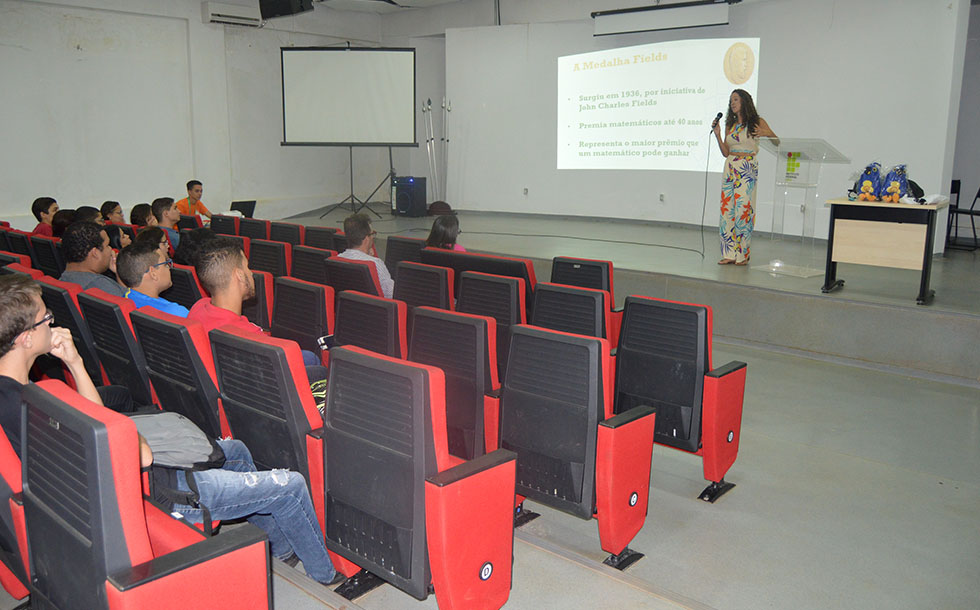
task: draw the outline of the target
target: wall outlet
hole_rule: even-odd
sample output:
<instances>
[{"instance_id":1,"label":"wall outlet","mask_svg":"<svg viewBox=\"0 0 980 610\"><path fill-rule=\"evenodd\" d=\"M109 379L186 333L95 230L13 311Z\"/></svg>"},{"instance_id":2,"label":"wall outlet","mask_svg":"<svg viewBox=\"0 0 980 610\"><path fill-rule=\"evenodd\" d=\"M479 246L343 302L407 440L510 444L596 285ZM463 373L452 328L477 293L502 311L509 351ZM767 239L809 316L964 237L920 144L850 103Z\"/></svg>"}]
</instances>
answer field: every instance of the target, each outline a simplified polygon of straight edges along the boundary
<instances>
[{"instance_id":1,"label":"wall outlet","mask_svg":"<svg viewBox=\"0 0 980 610\"><path fill-rule=\"evenodd\" d=\"M665 195L664 193L660 193L659 196L659 202L661 203L665 203Z\"/></svg>"},{"instance_id":2,"label":"wall outlet","mask_svg":"<svg viewBox=\"0 0 980 610\"><path fill-rule=\"evenodd\" d=\"M528 195L529 191L530 190L526 187L524 187L523 190L523 195Z\"/></svg>"}]
</instances>

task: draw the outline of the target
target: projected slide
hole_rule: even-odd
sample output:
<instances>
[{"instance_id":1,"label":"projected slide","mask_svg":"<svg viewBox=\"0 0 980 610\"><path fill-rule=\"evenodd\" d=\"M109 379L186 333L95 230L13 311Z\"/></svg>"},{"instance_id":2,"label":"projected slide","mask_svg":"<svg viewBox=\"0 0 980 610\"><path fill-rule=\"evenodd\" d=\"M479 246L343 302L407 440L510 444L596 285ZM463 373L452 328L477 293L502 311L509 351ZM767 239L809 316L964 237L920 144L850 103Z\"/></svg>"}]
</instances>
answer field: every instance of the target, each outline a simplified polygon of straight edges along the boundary
<instances>
[{"instance_id":1,"label":"projected slide","mask_svg":"<svg viewBox=\"0 0 980 610\"><path fill-rule=\"evenodd\" d=\"M759 38L674 41L567 56L558 58L557 169L640 169L704 171L709 146L713 147L710 171L722 171L723 160L712 137L708 137L711 122L718 112L725 112L731 91L740 87L756 97L759 60Z\"/></svg>"}]
</instances>

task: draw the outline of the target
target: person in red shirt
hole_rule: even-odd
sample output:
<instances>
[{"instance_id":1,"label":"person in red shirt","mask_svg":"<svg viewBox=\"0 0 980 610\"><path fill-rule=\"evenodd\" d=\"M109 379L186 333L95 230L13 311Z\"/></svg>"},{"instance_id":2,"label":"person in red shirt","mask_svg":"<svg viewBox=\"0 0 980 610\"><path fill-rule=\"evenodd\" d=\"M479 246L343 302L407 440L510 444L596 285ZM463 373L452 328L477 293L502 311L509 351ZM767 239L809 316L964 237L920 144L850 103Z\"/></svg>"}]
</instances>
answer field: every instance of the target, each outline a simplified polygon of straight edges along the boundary
<instances>
[{"instance_id":1,"label":"person in red shirt","mask_svg":"<svg viewBox=\"0 0 980 610\"><path fill-rule=\"evenodd\" d=\"M211 217L211 213L203 203L200 198L203 193L203 186L201 182L196 180L190 180L186 185L188 197L176 202L177 207L180 213L186 215L192 215L196 214L206 216L209 220Z\"/></svg>"},{"instance_id":2,"label":"person in red shirt","mask_svg":"<svg viewBox=\"0 0 980 610\"><path fill-rule=\"evenodd\" d=\"M227 238L218 237L207 241L203 244L195 266L198 277L203 287L212 297L199 299L191 308L188 317L201 323L207 331L226 325L231 325L246 331L262 333L262 329L248 320L241 312L243 302L255 296L254 278L248 266L248 261L238 242Z\"/></svg>"},{"instance_id":3,"label":"person in red shirt","mask_svg":"<svg viewBox=\"0 0 980 610\"><path fill-rule=\"evenodd\" d=\"M33 231L34 234L49 237L53 237L52 220L54 216L59 210L58 204L54 198L48 197L40 197L35 199L32 205L32 213L38 221L38 224Z\"/></svg>"}]
</instances>

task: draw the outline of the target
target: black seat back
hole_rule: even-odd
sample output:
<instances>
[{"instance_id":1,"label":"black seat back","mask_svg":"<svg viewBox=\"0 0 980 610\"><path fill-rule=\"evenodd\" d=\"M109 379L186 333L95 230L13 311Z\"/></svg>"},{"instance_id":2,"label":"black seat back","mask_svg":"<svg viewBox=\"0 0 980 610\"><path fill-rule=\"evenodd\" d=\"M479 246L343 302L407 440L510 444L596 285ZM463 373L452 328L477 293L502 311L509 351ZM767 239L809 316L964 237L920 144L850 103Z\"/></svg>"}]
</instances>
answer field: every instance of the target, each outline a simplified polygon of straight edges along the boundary
<instances>
[{"instance_id":1,"label":"black seat back","mask_svg":"<svg viewBox=\"0 0 980 610\"><path fill-rule=\"evenodd\" d=\"M304 245L322 249L337 250L334 246L334 234L339 230L331 227L317 227L309 226L305 228Z\"/></svg>"},{"instance_id":2,"label":"black seat back","mask_svg":"<svg viewBox=\"0 0 980 610\"><path fill-rule=\"evenodd\" d=\"M237 216L233 216L213 214L211 220L210 227L216 234L227 235L238 235L239 223L240 218Z\"/></svg>"},{"instance_id":3,"label":"black seat back","mask_svg":"<svg viewBox=\"0 0 980 610\"><path fill-rule=\"evenodd\" d=\"M522 279L468 271L461 273L457 282L458 292L456 311L493 317L497 323L497 345L498 367L502 378L506 370L509 345L510 329L512 325L526 323Z\"/></svg>"},{"instance_id":4,"label":"black seat back","mask_svg":"<svg viewBox=\"0 0 980 610\"><path fill-rule=\"evenodd\" d=\"M189 309L199 300L203 297L202 291L197 279L194 267L175 264L171 270L172 286L159 294L163 298L175 302Z\"/></svg>"},{"instance_id":5,"label":"black seat back","mask_svg":"<svg viewBox=\"0 0 980 610\"><path fill-rule=\"evenodd\" d=\"M269 272L274 277L285 276L289 274L291 259L291 244L263 239L252 239L250 245L250 252L248 257L250 269Z\"/></svg>"},{"instance_id":6,"label":"black seat back","mask_svg":"<svg viewBox=\"0 0 980 610\"><path fill-rule=\"evenodd\" d=\"M274 303L274 279L270 273L265 271L252 271L255 288L255 297L243 302L242 313L250 321L265 330L269 330L271 326L271 314Z\"/></svg>"},{"instance_id":7,"label":"black seat back","mask_svg":"<svg viewBox=\"0 0 980 610\"><path fill-rule=\"evenodd\" d=\"M402 261L421 262L421 251L425 246L425 239L397 236L392 235L386 239L384 261L386 266L392 274L392 278L397 282L398 267L398 263Z\"/></svg>"},{"instance_id":8,"label":"black seat back","mask_svg":"<svg viewBox=\"0 0 980 610\"><path fill-rule=\"evenodd\" d=\"M202 219L197 214L189 215L181 214L177 224L178 230L191 230L203 227Z\"/></svg>"},{"instance_id":9,"label":"black seat back","mask_svg":"<svg viewBox=\"0 0 980 610\"><path fill-rule=\"evenodd\" d=\"M147 406L154 404L144 353L133 334L127 314L136 308L131 300L109 295L98 289L90 289L78 295L79 306L91 330L99 358L111 384L124 386L128 389L135 403Z\"/></svg>"},{"instance_id":10,"label":"black seat back","mask_svg":"<svg viewBox=\"0 0 980 610\"><path fill-rule=\"evenodd\" d=\"M518 453L516 493L585 519L591 519L594 513L594 491L597 433L598 423L604 419L602 367L603 350L601 340L526 326L515 326L512 330L508 370L502 383L500 437L502 447Z\"/></svg>"},{"instance_id":11,"label":"black seat back","mask_svg":"<svg viewBox=\"0 0 980 610\"><path fill-rule=\"evenodd\" d=\"M211 438L220 438L222 434L219 417L218 392L213 378L214 370L207 335L199 323L169 315L147 307L130 313L135 334L145 355L148 375L157 394L161 408L187 417Z\"/></svg>"},{"instance_id":12,"label":"black seat back","mask_svg":"<svg viewBox=\"0 0 980 610\"><path fill-rule=\"evenodd\" d=\"M271 325L271 336L293 340L302 348L318 354L321 349L316 341L320 337L333 334L334 292L330 287L289 277L279 277L274 282L274 304Z\"/></svg>"},{"instance_id":13,"label":"black seat back","mask_svg":"<svg viewBox=\"0 0 980 610\"><path fill-rule=\"evenodd\" d=\"M59 244L52 239L42 236L32 235L30 238L33 251L39 268L47 275L55 278L59 277L65 268L65 263L60 248Z\"/></svg>"},{"instance_id":14,"label":"black seat back","mask_svg":"<svg viewBox=\"0 0 980 610\"><path fill-rule=\"evenodd\" d=\"M568 257L553 257L550 282L555 283L608 291L614 299L613 284L613 264L609 261Z\"/></svg>"},{"instance_id":15,"label":"black seat back","mask_svg":"<svg viewBox=\"0 0 980 610\"><path fill-rule=\"evenodd\" d=\"M626 300L616 359L616 384L615 413L621 413L635 406L650 405L657 410L655 442L696 453L700 445L703 383L704 373L710 369L709 333L710 311L704 306L684 304L643 297L629 296Z\"/></svg>"},{"instance_id":16,"label":"black seat back","mask_svg":"<svg viewBox=\"0 0 980 610\"><path fill-rule=\"evenodd\" d=\"M334 342L335 346L353 345L396 358L404 358L407 350L406 335L406 305L402 302L351 291L336 293L336 318L334 334Z\"/></svg>"},{"instance_id":17,"label":"black seat back","mask_svg":"<svg viewBox=\"0 0 980 610\"><path fill-rule=\"evenodd\" d=\"M32 247L29 234L14 230L7 230L6 234L9 244L9 251L28 256L31 260L31 266L36 269L40 269L39 263Z\"/></svg>"},{"instance_id":18,"label":"black seat back","mask_svg":"<svg viewBox=\"0 0 980 610\"><path fill-rule=\"evenodd\" d=\"M468 252L461 252L437 248L424 248L421 253L421 262L432 265L453 268L457 277L464 271L476 271L485 273L519 278L524 281L525 299L524 305L530 309L532 303L533 291L536 283L533 265L529 259L516 258Z\"/></svg>"},{"instance_id":19,"label":"black seat back","mask_svg":"<svg viewBox=\"0 0 980 610\"><path fill-rule=\"evenodd\" d=\"M421 306L414 313L408 360L437 367L444 371L446 381L447 431L450 453L467 460L485 454L484 412L484 397L497 386L495 345L496 325L492 318L452 312Z\"/></svg>"},{"instance_id":20,"label":"black seat back","mask_svg":"<svg viewBox=\"0 0 980 610\"><path fill-rule=\"evenodd\" d=\"M270 221L265 220L250 218L240 218L239 223L238 234L251 239L269 240Z\"/></svg>"},{"instance_id":21,"label":"black seat back","mask_svg":"<svg viewBox=\"0 0 980 610\"><path fill-rule=\"evenodd\" d=\"M422 306L426 306L449 310L453 308L454 299L453 278L453 269L406 261L398 262L398 272L401 279L395 282L393 298L404 301L410 308Z\"/></svg>"},{"instance_id":22,"label":"black seat back","mask_svg":"<svg viewBox=\"0 0 980 610\"><path fill-rule=\"evenodd\" d=\"M270 240L288 243L295 247L303 244L304 230L303 225L281 222L271 222L270 227Z\"/></svg>"},{"instance_id":23,"label":"black seat back","mask_svg":"<svg viewBox=\"0 0 980 610\"><path fill-rule=\"evenodd\" d=\"M54 325L68 329L72 335L73 342L82 359L90 378L95 385L104 385L104 380L101 365L93 336L89 327L76 303L77 294L81 292L80 287L76 285L45 277L39 281L42 292L42 298L46 307L54 314Z\"/></svg>"},{"instance_id":24,"label":"black seat back","mask_svg":"<svg viewBox=\"0 0 980 610\"><path fill-rule=\"evenodd\" d=\"M328 549L361 566L418 599L425 599L431 577L426 548L425 479L439 471L432 421L431 413L441 406L430 402L430 393L440 392L442 379L437 369L377 357L361 350L342 348L331 353L330 381L324 419L324 472L326 545Z\"/></svg>"},{"instance_id":25,"label":"black seat back","mask_svg":"<svg viewBox=\"0 0 980 610\"><path fill-rule=\"evenodd\" d=\"M327 258L337 255L335 251L308 246L293 246L292 251L292 262L290 275L298 279L327 285L327 275L324 262Z\"/></svg>"},{"instance_id":26,"label":"black seat back","mask_svg":"<svg viewBox=\"0 0 980 610\"><path fill-rule=\"evenodd\" d=\"M606 300L607 292L603 291L549 283L538 283L534 296L534 305L529 323L533 325L559 331L596 337L606 338L607 307Z\"/></svg>"},{"instance_id":27,"label":"black seat back","mask_svg":"<svg viewBox=\"0 0 980 610\"><path fill-rule=\"evenodd\" d=\"M348 260L337 257L333 257L324 261L328 283L338 293L349 290L382 297L382 294L375 267L371 262Z\"/></svg>"}]
</instances>

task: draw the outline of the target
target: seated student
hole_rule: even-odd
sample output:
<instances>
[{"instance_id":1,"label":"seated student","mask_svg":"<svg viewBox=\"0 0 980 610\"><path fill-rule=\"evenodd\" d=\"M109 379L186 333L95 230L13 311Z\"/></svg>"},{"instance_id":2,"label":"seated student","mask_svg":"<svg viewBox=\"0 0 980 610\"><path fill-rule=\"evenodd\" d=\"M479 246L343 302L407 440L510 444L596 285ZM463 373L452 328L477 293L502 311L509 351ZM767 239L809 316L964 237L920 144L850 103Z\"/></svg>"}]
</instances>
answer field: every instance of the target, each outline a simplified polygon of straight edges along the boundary
<instances>
[{"instance_id":1,"label":"seated student","mask_svg":"<svg viewBox=\"0 0 980 610\"><path fill-rule=\"evenodd\" d=\"M447 214L436 217L434 221L429 235L425 242L426 247L432 247L446 249L450 249L455 251L466 252L466 249L457 243L456 241L460 232L458 217L454 214Z\"/></svg>"},{"instance_id":2,"label":"seated student","mask_svg":"<svg viewBox=\"0 0 980 610\"><path fill-rule=\"evenodd\" d=\"M133 242L128 233L124 231L117 225L106 223L103 227L110 239L110 247L118 252L120 250L130 245Z\"/></svg>"},{"instance_id":3,"label":"seated student","mask_svg":"<svg viewBox=\"0 0 980 610\"><path fill-rule=\"evenodd\" d=\"M80 206L75 209L75 222L82 221L93 222L102 226L105 222L99 209L91 206Z\"/></svg>"},{"instance_id":4,"label":"seated student","mask_svg":"<svg viewBox=\"0 0 980 610\"><path fill-rule=\"evenodd\" d=\"M32 213L38 221L38 225L34 228L33 233L40 236L53 237L52 221L55 215L60 210L56 200L50 197L40 197L35 199L32 205Z\"/></svg>"},{"instance_id":5,"label":"seated student","mask_svg":"<svg viewBox=\"0 0 980 610\"><path fill-rule=\"evenodd\" d=\"M156 467L151 468L156 500L192 521L200 522L204 516L201 506L206 507L212 519L231 520L244 518L267 532L273 556L291 564L302 561L307 574L324 585L335 585L345 578L336 572L328 556L306 484L301 474L285 470L256 472L250 452L239 440L216 440L225 461L222 467L198 471ZM103 403L86 370L67 330L49 326L53 316L45 310L38 284L26 276L14 274L0 277L0 424L17 454L21 451L21 396L23 387L29 382L29 370L39 355L48 353L62 360L72 373L79 395L99 405ZM174 490L184 495L191 493L191 486L197 494L197 507L176 503L166 490ZM140 436L141 467L152 466L152 452Z\"/></svg>"},{"instance_id":6,"label":"seated student","mask_svg":"<svg viewBox=\"0 0 980 610\"><path fill-rule=\"evenodd\" d=\"M75 221L75 209L61 209L56 213L54 215L52 221L52 236L58 238L62 237L67 227Z\"/></svg>"},{"instance_id":7,"label":"seated student","mask_svg":"<svg viewBox=\"0 0 980 610\"><path fill-rule=\"evenodd\" d=\"M175 202L180 213L186 215L202 215L210 219L212 215L208 209L200 199L203 192L203 186L201 182L196 180L190 180L186 185L188 197Z\"/></svg>"},{"instance_id":8,"label":"seated student","mask_svg":"<svg viewBox=\"0 0 980 610\"><path fill-rule=\"evenodd\" d=\"M124 287L103 274L107 269L116 272L116 255L110 247L107 233L101 226L93 222L81 221L69 225L62 238L62 250L66 263L66 268L59 279L80 285L84 289L95 287L113 295L123 297L125 291Z\"/></svg>"},{"instance_id":9,"label":"seated student","mask_svg":"<svg viewBox=\"0 0 980 610\"><path fill-rule=\"evenodd\" d=\"M250 321L241 313L243 302L255 297L254 277L248 266L248 260L237 241L219 236L204 242L197 258L195 269L202 286L212 297L199 299L191 308L188 317L201 323L207 332L220 326L229 325L246 332L265 333L262 329ZM316 355L306 350L301 351L311 382L325 376L325 371Z\"/></svg>"},{"instance_id":10,"label":"seated student","mask_svg":"<svg viewBox=\"0 0 980 610\"><path fill-rule=\"evenodd\" d=\"M384 298L392 298L394 283L388 270L382 260L369 254L373 248L377 232L372 229L370 218L365 213L356 213L344 219L344 232L347 238L349 247L337 256L341 258L353 260L371 261L375 264L383 293Z\"/></svg>"},{"instance_id":11,"label":"seated student","mask_svg":"<svg viewBox=\"0 0 980 610\"><path fill-rule=\"evenodd\" d=\"M105 201L102 205L100 209L101 214L106 224L125 224L125 218L122 211L121 205L115 201Z\"/></svg>"},{"instance_id":12,"label":"seated student","mask_svg":"<svg viewBox=\"0 0 980 610\"><path fill-rule=\"evenodd\" d=\"M209 227L192 229L188 234L185 234L174 254L174 263L182 265L195 266L200 251L203 244L217 236Z\"/></svg>"},{"instance_id":13,"label":"seated student","mask_svg":"<svg viewBox=\"0 0 980 610\"><path fill-rule=\"evenodd\" d=\"M157 221L157 225L167 233L173 248L178 248L180 236L176 229L176 225L180 218L180 214L173 199L168 197L156 198L151 205L152 212Z\"/></svg>"},{"instance_id":14,"label":"seated student","mask_svg":"<svg viewBox=\"0 0 980 610\"><path fill-rule=\"evenodd\" d=\"M155 244L144 241L126 247L118 254L116 265L120 281L129 288L125 296L133 301L137 307L149 306L178 317L187 317L188 309L181 305L160 297L160 293L172 286L171 271L173 261L165 256Z\"/></svg>"},{"instance_id":15,"label":"seated student","mask_svg":"<svg viewBox=\"0 0 980 610\"><path fill-rule=\"evenodd\" d=\"M170 251L170 244L162 228L158 226L146 227L139 231L136 236L135 242L138 243L142 242L151 243L161 251L165 258L169 257Z\"/></svg>"},{"instance_id":16,"label":"seated student","mask_svg":"<svg viewBox=\"0 0 980 610\"><path fill-rule=\"evenodd\" d=\"M130 214L130 224L138 227L153 226L157 225L157 221L153 214L150 204L144 203L139 203L132 208Z\"/></svg>"}]
</instances>

